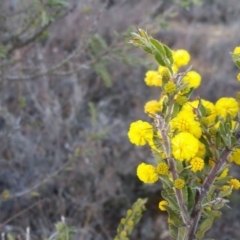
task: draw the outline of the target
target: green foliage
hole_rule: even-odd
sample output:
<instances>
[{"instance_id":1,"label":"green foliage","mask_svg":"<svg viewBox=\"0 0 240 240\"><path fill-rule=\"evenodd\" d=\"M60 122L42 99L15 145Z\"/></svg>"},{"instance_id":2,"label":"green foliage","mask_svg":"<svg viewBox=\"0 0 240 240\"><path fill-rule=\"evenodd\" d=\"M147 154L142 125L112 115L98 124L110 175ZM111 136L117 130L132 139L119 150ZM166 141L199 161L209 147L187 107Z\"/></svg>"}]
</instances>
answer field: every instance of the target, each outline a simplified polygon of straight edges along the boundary
<instances>
[{"instance_id":1,"label":"green foliage","mask_svg":"<svg viewBox=\"0 0 240 240\"><path fill-rule=\"evenodd\" d=\"M73 237L77 230L75 227L69 227L64 221L60 221L62 222L59 222L55 224L56 230L57 231L56 236L51 240L69 240L73 239Z\"/></svg>"},{"instance_id":2,"label":"green foliage","mask_svg":"<svg viewBox=\"0 0 240 240\"><path fill-rule=\"evenodd\" d=\"M142 216L142 213L145 209L145 204L147 201L147 199L138 199L127 212L125 218L122 218L119 225L117 229L117 234L114 239L115 240L126 240L130 239L128 237L131 233L134 227L140 220Z\"/></svg>"},{"instance_id":3,"label":"green foliage","mask_svg":"<svg viewBox=\"0 0 240 240\"><path fill-rule=\"evenodd\" d=\"M240 54L238 53L239 54L230 53L232 57L233 62L235 63L238 68L240 68Z\"/></svg>"},{"instance_id":4,"label":"green foliage","mask_svg":"<svg viewBox=\"0 0 240 240\"><path fill-rule=\"evenodd\" d=\"M173 63L173 59L172 52L168 47L157 40L153 38L148 36L147 32L141 29L138 29L138 33L131 33L133 39L130 40L130 43L134 44L135 46L140 47L146 52L153 55L158 63L162 66L167 67L170 72L173 73L172 67L171 67Z\"/></svg>"}]
</instances>

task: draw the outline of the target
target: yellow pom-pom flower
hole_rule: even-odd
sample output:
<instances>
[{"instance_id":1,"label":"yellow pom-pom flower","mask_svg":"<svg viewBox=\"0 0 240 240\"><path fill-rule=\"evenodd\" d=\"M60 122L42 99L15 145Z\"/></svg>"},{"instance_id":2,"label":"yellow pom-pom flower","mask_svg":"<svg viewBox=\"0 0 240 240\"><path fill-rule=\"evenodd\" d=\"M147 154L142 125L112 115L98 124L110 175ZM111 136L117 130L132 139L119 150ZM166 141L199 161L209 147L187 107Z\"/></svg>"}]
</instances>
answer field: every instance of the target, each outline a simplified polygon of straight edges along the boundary
<instances>
[{"instance_id":1,"label":"yellow pom-pom flower","mask_svg":"<svg viewBox=\"0 0 240 240\"><path fill-rule=\"evenodd\" d=\"M168 202L164 200L163 200L159 202L159 209L162 211L166 211L165 205L166 206L168 206Z\"/></svg>"},{"instance_id":2,"label":"yellow pom-pom flower","mask_svg":"<svg viewBox=\"0 0 240 240\"><path fill-rule=\"evenodd\" d=\"M166 83L163 88L165 92L165 93L170 94L174 93L176 90L176 84L173 82L170 81Z\"/></svg>"},{"instance_id":3,"label":"yellow pom-pom flower","mask_svg":"<svg viewBox=\"0 0 240 240\"><path fill-rule=\"evenodd\" d=\"M145 105L144 108L144 112L148 114L150 113L151 114L155 114L161 111L162 109L162 104L158 101L154 100L150 100L152 101L148 101Z\"/></svg>"},{"instance_id":4,"label":"yellow pom-pom flower","mask_svg":"<svg viewBox=\"0 0 240 240\"><path fill-rule=\"evenodd\" d=\"M158 173L158 174L163 175L168 175L169 171L169 166L165 163L162 162L158 164L156 168L156 169Z\"/></svg>"},{"instance_id":5,"label":"yellow pom-pom flower","mask_svg":"<svg viewBox=\"0 0 240 240\"><path fill-rule=\"evenodd\" d=\"M161 66L159 66L158 71L158 72L160 75L162 80L166 82L169 80L170 80L171 76L167 67Z\"/></svg>"},{"instance_id":6,"label":"yellow pom-pom flower","mask_svg":"<svg viewBox=\"0 0 240 240\"><path fill-rule=\"evenodd\" d=\"M239 46L235 47L235 48L233 52L235 54L239 54L240 52L240 46Z\"/></svg>"},{"instance_id":7,"label":"yellow pom-pom flower","mask_svg":"<svg viewBox=\"0 0 240 240\"><path fill-rule=\"evenodd\" d=\"M237 164L240 165L240 148L235 148L232 152L230 156L229 155L229 160L232 161L233 161Z\"/></svg>"},{"instance_id":8,"label":"yellow pom-pom flower","mask_svg":"<svg viewBox=\"0 0 240 240\"><path fill-rule=\"evenodd\" d=\"M179 50L173 51L173 55L174 63L177 67L178 68L184 66L188 64L190 60L190 54L185 50L181 49Z\"/></svg>"},{"instance_id":9,"label":"yellow pom-pom flower","mask_svg":"<svg viewBox=\"0 0 240 240\"><path fill-rule=\"evenodd\" d=\"M229 98L225 97L224 98L220 98L216 103L215 106L217 113L217 115L222 116L220 117L226 118L227 113L229 113L233 118L236 117L238 110L238 105L237 101L233 98Z\"/></svg>"},{"instance_id":10,"label":"yellow pom-pom flower","mask_svg":"<svg viewBox=\"0 0 240 240\"><path fill-rule=\"evenodd\" d=\"M158 86L156 87L162 86L162 79L160 75L160 74L156 71L149 70L151 71L147 71L147 73L146 73L144 81L145 81L146 85L151 86Z\"/></svg>"},{"instance_id":11,"label":"yellow pom-pom flower","mask_svg":"<svg viewBox=\"0 0 240 240\"><path fill-rule=\"evenodd\" d=\"M229 172L229 168L227 168L223 170L221 174L217 177L217 179L221 179L227 177Z\"/></svg>"},{"instance_id":12,"label":"yellow pom-pom flower","mask_svg":"<svg viewBox=\"0 0 240 240\"><path fill-rule=\"evenodd\" d=\"M229 181L229 185L233 187L233 189L238 190L240 187L240 183L238 179L232 179Z\"/></svg>"},{"instance_id":13,"label":"yellow pom-pom flower","mask_svg":"<svg viewBox=\"0 0 240 240\"><path fill-rule=\"evenodd\" d=\"M198 143L198 139L196 138L191 134L186 132L182 132L173 137L171 141L172 147L172 151L174 158L181 161L185 160L188 161L193 158L197 154L199 146Z\"/></svg>"},{"instance_id":14,"label":"yellow pom-pom flower","mask_svg":"<svg viewBox=\"0 0 240 240\"><path fill-rule=\"evenodd\" d=\"M174 187L177 189L182 189L185 185L185 181L183 179L179 178L175 180L174 183Z\"/></svg>"},{"instance_id":15,"label":"yellow pom-pom flower","mask_svg":"<svg viewBox=\"0 0 240 240\"><path fill-rule=\"evenodd\" d=\"M188 101L188 98L186 97L187 96L177 95L175 100L178 104L182 106L183 105Z\"/></svg>"},{"instance_id":16,"label":"yellow pom-pom flower","mask_svg":"<svg viewBox=\"0 0 240 240\"><path fill-rule=\"evenodd\" d=\"M198 153L197 151L196 157L203 158L204 158L204 157L206 153L206 149L205 145L201 142L200 141L198 142L199 146Z\"/></svg>"},{"instance_id":17,"label":"yellow pom-pom flower","mask_svg":"<svg viewBox=\"0 0 240 240\"><path fill-rule=\"evenodd\" d=\"M186 74L187 75L183 77L183 81L184 83L188 83L188 87L190 88L194 88L194 89L198 88L201 82L201 75L195 71L190 71Z\"/></svg>"},{"instance_id":18,"label":"yellow pom-pom flower","mask_svg":"<svg viewBox=\"0 0 240 240\"><path fill-rule=\"evenodd\" d=\"M240 82L240 73L238 73L237 76L237 81Z\"/></svg>"},{"instance_id":19,"label":"yellow pom-pom flower","mask_svg":"<svg viewBox=\"0 0 240 240\"><path fill-rule=\"evenodd\" d=\"M199 122L194 120L194 115L186 111L181 111L176 117L172 119L170 123L172 131L179 130L177 131L184 132L188 132L195 136L196 138L200 138L202 134L202 130Z\"/></svg>"},{"instance_id":20,"label":"yellow pom-pom flower","mask_svg":"<svg viewBox=\"0 0 240 240\"><path fill-rule=\"evenodd\" d=\"M153 136L153 129L152 125L147 122L146 122L139 120L138 121L131 123L130 128L128 132L128 135L130 142L138 146L142 146L146 144L147 142L152 140Z\"/></svg>"},{"instance_id":21,"label":"yellow pom-pom flower","mask_svg":"<svg viewBox=\"0 0 240 240\"><path fill-rule=\"evenodd\" d=\"M216 110L214 104L209 101L202 99L201 98L201 102L206 110L206 116L208 120L208 125L212 125L210 124L215 123L216 115L217 117ZM197 109L199 105L199 100L194 100L196 101L190 101L183 105L182 110L183 111L187 111L191 113L195 116L196 116L195 111L195 109Z\"/></svg>"},{"instance_id":22,"label":"yellow pom-pom flower","mask_svg":"<svg viewBox=\"0 0 240 240\"><path fill-rule=\"evenodd\" d=\"M204 160L198 157L194 157L190 162L191 166L191 170L194 172L201 171L204 167Z\"/></svg>"},{"instance_id":23,"label":"yellow pom-pom flower","mask_svg":"<svg viewBox=\"0 0 240 240\"><path fill-rule=\"evenodd\" d=\"M137 175L140 180L145 183L155 183L158 179L158 174L155 167L149 164L141 163L137 168Z\"/></svg>"}]
</instances>

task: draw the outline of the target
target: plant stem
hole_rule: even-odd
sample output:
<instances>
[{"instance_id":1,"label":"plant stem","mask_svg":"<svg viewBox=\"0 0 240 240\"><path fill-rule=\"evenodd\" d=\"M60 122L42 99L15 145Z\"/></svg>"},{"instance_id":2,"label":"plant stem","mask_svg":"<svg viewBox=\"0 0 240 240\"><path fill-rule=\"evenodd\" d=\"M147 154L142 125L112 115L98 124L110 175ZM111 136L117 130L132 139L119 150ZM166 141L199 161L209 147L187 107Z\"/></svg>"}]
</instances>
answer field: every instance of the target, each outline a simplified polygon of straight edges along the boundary
<instances>
[{"instance_id":1,"label":"plant stem","mask_svg":"<svg viewBox=\"0 0 240 240\"><path fill-rule=\"evenodd\" d=\"M191 214L190 226L189 235L189 240L194 240L198 225L201 215L201 211L202 203L207 194L208 193L216 178L223 166L226 162L228 157L231 152L231 150L225 149L222 153L220 158L214 166L209 174L204 181L202 186L196 193L195 199L195 203Z\"/></svg>"}]
</instances>

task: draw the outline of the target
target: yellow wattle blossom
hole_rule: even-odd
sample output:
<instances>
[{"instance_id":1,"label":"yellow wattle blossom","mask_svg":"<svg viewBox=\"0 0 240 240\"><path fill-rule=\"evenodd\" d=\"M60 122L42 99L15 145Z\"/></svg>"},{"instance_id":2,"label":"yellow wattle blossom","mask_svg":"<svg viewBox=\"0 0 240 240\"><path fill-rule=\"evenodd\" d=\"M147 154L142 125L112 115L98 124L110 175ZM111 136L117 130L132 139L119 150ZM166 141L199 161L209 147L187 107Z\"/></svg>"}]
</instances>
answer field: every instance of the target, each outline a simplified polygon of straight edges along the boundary
<instances>
[{"instance_id":1,"label":"yellow wattle blossom","mask_svg":"<svg viewBox=\"0 0 240 240\"><path fill-rule=\"evenodd\" d=\"M158 179L158 175L155 167L149 164L142 163L138 165L137 170L137 175L140 180L145 183L155 183Z\"/></svg>"},{"instance_id":2,"label":"yellow wattle blossom","mask_svg":"<svg viewBox=\"0 0 240 240\"><path fill-rule=\"evenodd\" d=\"M214 160L213 159L209 159L209 166L212 167L216 164Z\"/></svg>"},{"instance_id":3,"label":"yellow wattle blossom","mask_svg":"<svg viewBox=\"0 0 240 240\"><path fill-rule=\"evenodd\" d=\"M191 170L194 172L201 171L204 167L204 161L203 159L198 157L194 157L190 162L191 166Z\"/></svg>"},{"instance_id":4,"label":"yellow wattle blossom","mask_svg":"<svg viewBox=\"0 0 240 240\"><path fill-rule=\"evenodd\" d=\"M183 179L179 178L175 180L174 183L174 187L177 189L182 189L185 185L185 181Z\"/></svg>"},{"instance_id":5,"label":"yellow wattle blossom","mask_svg":"<svg viewBox=\"0 0 240 240\"><path fill-rule=\"evenodd\" d=\"M158 164L156 168L156 169L158 173L158 174L163 175L168 175L169 171L169 166L165 163L162 162Z\"/></svg>"},{"instance_id":6,"label":"yellow wattle blossom","mask_svg":"<svg viewBox=\"0 0 240 240\"><path fill-rule=\"evenodd\" d=\"M197 154L199 146L198 143L198 139L193 136L192 134L185 132L181 132L172 138L171 142L172 146L172 153L175 159L182 161L184 160L188 161L193 158Z\"/></svg>"},{"instance_id":7,"label":"yellow wattle blossom","mask_svg":"<svg viewBox=\"0 0 240 240\"><path fill-rule=\"evenodd\" d=\"M229 160L231 161L235 161L233 162L239 165L240 165L240 148L235 148L232 152L230 156L229 155Z\"/></svg>"},{"instance_id":8,"label":"yellow wattle blossom","mask_svg":"<svg viewBox=\"0 0 240 240\"><path fill-rule=\"evenodd\" d=\"M235 54L239 54L240 52L240 46L239 46L235 47L235 48L233 52Z\"/></svg>"},{"instance_id":9,"label":"yellow wattle blossom","mask_svg":"<svg viewBox=\"0 0 240 240\"><path fill-rule=\"evenodd\" d=\"M163 88L165 92L165 93L169 94L173 94L176 90L176 84L174 82L170 81L168 81L164 86Z\"/></svg>"},{"instance_id":10,"label":"yellow wattle blossom","mask_svg":"<svg viewBox=\"0 0 240 240\"><path fill-rule=\"evenodd\" d=\"M149 70L151 71L147 71L145 77L144 82L145 80L146 85L151 86L158 86L156 87L162 86L162 79L160 75L157 71L155 71Z\"/></svg>"},{"instance_id":11,"label":"yellow wattle blossom","mask_svg":"<svg viewBox=\"0 0 240 240\"><path fill-rule=\"evenodd\" d=\"M167 67L161 66L159 66L158 71L158 72L160 75L162 80L166 82L169 80L170 80L171 76L169 71Z\"/></svg>"},{"instance_id":12,"label":"yellow wattle blossom","mask_svg":"<svg viewBox=\"0 0 240 240\"><path fill-rule=\"evenodd\" d=\"M240 187L240 183L238 179L232 179L229 181L229 185L233 187L233 189L238 190Z\"/></svg>"},{"instance_id":13,"label":"yellow wattle blossom","mask_svg":"<svg viewBox=\"0 0 240 240\"><path fill-rule=\"evenodd\" d=\"M208 125L212 125L210 124L215 123L215 121L217 114L214 104L209 101L202 99L201 98L201 102L206 110L207 115L203 117L206 117L208 120ZM199 105L199 100L194 100L196 101L190 101L183 105L182 110L182 111L186 111L190 112L195 116L196 116L195 111L195 109L197 109Z\"/></svg>"},{"instance_id":14,"label":"yellow wattle blossom","mask_svg":"<svg viewBox=\"0 0 240 240\"><path fill-rule=\"evenodd\" d=\"M175 100L178 104L182 106L183 105L188 101L188 98L186 96L178 95L177 95L175 99Z\"/></svg>"},{"instance_id":15,"label":"yellow wattle blossom","mask_svg":"<svg viewBox=\"0 0 240 240\"><path fill-rule=\"evenodd\" d=\"M237 76L237 81L240 82L240 73L238 73Z\"/></svg>"},{"instance_id":16,"label":"yellow wattle blossom","mask_svg":"<svg viewBox=\"0 0 240 240\"><path fill-rule=\"evenodd\" d=\"M188 87L190 88L194 88L194 89L198 88L201 83L201 75L195 71L190 71L186 74L187 75L183 77L183 81L184 83L188 83Z\"/></svg>"},{"instance_id":17,"label":"yellow wattle blossom","mask_svg":"<svg viewBox=\"0 0 240 240\"><path fill-rule=\"evenodd\" d=\"M196 155L196 157L198 157L204 159L206 152L206 148L204 144L200 141L198 143L199 147L198 151Z\"/></svg>"},{"instance_id":18,"label":"yellow wattle blossom","mask_svg":"<svg viewBox=\"0 0 240 240\"><path fill-rule=\"evenodd\" d=\"M199 122L194 120L194 115L186 111L180 111L177 116L171 120L170 124L171 126L171 130L173 131L177 130L181 132L188 132L195 136L196 138L200 138L202 134L202 130Z\"/></svg>"},{"instance_id":19,"label":"yellow wattle blossom","mask_svg":"<svg viewBox=\"0 0 240 240\"><path fill-rule=\"evenodd\" d=\"M148 114L150 113L150 117L152 113L154 116L157 113L161 111L162 111L162 104L158 101L154 100L150 100L152 101L148 101L145 105L144 108L144 112Z\"/></svg>"},{"instance_id":20,"label":"yellow wattle blossom","mask_svg":"<svg viewBox=\"0 0 240 240\"><path fill-rule=\"evenodd\" d=\"M147 122L146 122L139 120L138 121L131 123L130 128L128 132L128 135L130 142L138 146L142 146L146 144L147 142L152 140L154 134L152 125Z\"/></svg>"},{"instance_id":21,"label":"yellow wattle blossom","mask_svg":"<svg viewBox=\"0 0 240 240\"><path fill-rule=\"evenodd\" d=\"M217 177L217 179L221 179L227 177L229 172L229 168L227 168L223 170L221 174Z\"/></svg>"},{"instance_id":22,"label":"yellow wattle blossom","mask_svg":"<svg viewBox=\"0 0 240 240\"><path fill-rule=\"evenodd\" d=\"M220 117L226 118L227 113L229 113L233 118L236 117L238 110L238 102L235 100L237 99L224 97L222 98L221 98L216 102L215 106L217 113L218 116L222 116Z\"/></svg>"},{"instance_id":23,"label":"yellow wattle blossom","mask_svg":"<svg viewBox=\"0 0 240 240\"><path fill-rule=\"evenodd\" d=\"M173 55L174 63L177 67L178 68L184 66L188 64L190 60L190 55L186 50L180 49L179 50L173 51Z\"/></svg>"},{"instance_id":24,"label":"yellow wattle blossom","mask_svg":"<svg viewBox=\"0 0 240 240\"><path fill-rule=\"evenodd\" d=\"M168 202L164 200L163 200L159 202L159 209L162 211L166 211L165 205L166 206L168 206Z\"/></svg>"}]
</instances>

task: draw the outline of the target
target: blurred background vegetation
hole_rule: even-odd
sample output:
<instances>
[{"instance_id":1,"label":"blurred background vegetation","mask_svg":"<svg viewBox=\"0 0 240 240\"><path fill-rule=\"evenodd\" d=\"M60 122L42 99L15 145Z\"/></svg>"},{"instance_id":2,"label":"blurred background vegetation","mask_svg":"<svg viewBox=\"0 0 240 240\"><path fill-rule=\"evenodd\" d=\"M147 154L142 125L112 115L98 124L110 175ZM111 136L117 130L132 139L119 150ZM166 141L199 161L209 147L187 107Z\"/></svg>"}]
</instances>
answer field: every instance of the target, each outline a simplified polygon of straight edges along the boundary
<instances>
[{"instance_id":1,"label":"blurred background vegetation","mask_svg":"<svg viewBox=\"0 0 240 240\"><path fill-rule=\"evenodd\" d=\"M0 0L0 195L0 230L3 239L48 239L106 240L114 238L119 220L138 197L148 197L147 210L132 235L133 240L164 240L169 239L166 216L158 210L157 205L161 198L160 193L161 185L143 186L135 175L136 166L140 161L153 162L150 149L133 147L126 136L130 122L139 119L148 119L143 112L143 106L146 101L160 98L158 89L147 88L143 80L146 71L157 67L152 58L128 44L129 32L136 30L135 26L145 29L152 35L173 49L187 49L191 54L193 68L203 76L202 85L194 95L213 101L222 96L234 96L238 86L236 80L237 69L233 63L229 54L240 42L239 22L240 18L240 6L237 0L222 1L218 0L130 0ZM237 193L231 197L231 209L225 209L225 213L214 226L208 235L220 240L239 239L240 215L239 201L240 195ZM239 169L233 169L233 175L239 175ZM75 226L70 229L65 226Z\"/></svg>"}]
</instances>

